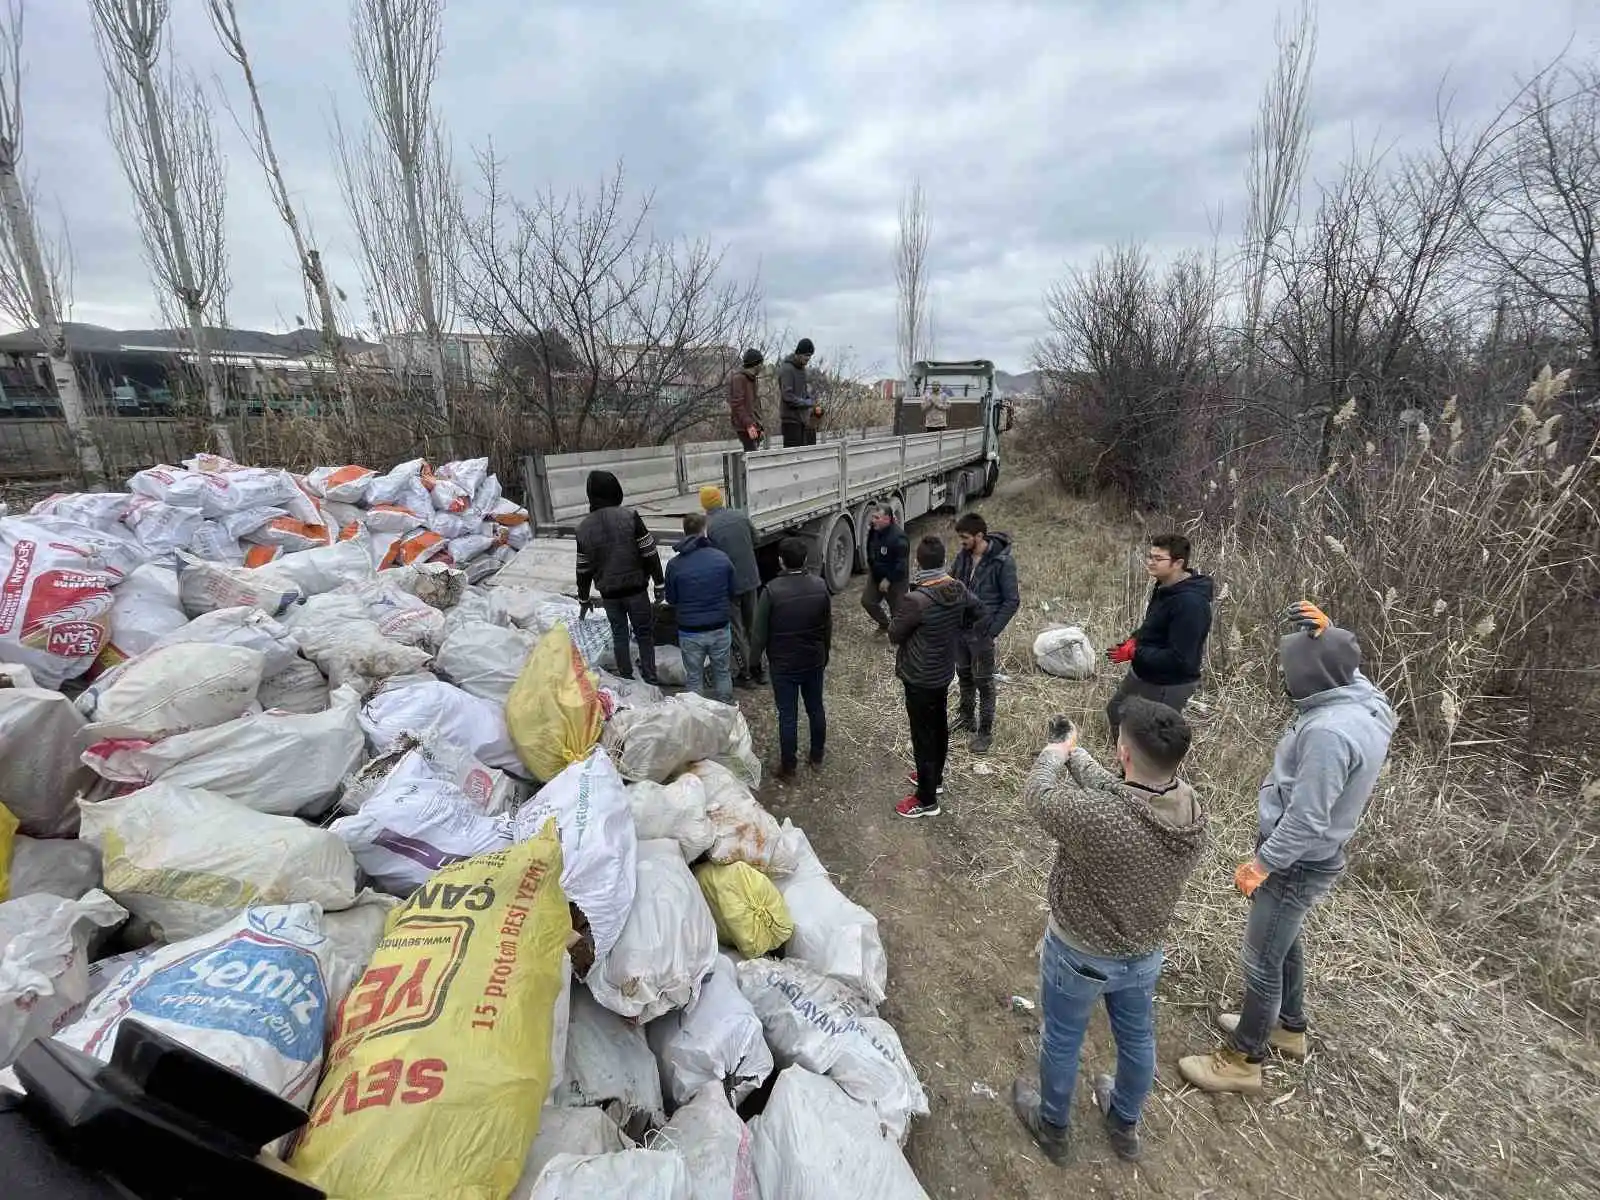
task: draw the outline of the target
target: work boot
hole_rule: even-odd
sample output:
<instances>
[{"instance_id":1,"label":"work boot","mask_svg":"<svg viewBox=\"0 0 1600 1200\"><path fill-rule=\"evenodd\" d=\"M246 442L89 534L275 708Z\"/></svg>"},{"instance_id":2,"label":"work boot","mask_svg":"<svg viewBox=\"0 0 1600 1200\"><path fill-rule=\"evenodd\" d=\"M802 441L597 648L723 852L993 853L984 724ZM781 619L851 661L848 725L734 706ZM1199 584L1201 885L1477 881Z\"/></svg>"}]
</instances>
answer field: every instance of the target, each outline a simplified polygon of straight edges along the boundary
<instances>
[{"instance_id":1,"label":"work boot","mask_svg":"<svg viewBox=\"0 0 1600 1200\"><path fill-rule=\"evenodd\" d=\"M1068 1126L1051 1126L1041 1118L1039 1111L1040 1097L1031 1085L1019 1079L1014 1083L1012 1093L1012 1107L1019 1120L1051 1163L1058 1166L1066 1166L1071 1156Z\"/></svg>"},{"instance_id":2,"label":"work boot","mask_svg":"<svg viewBox=\"0 0 1600 1200\"><path fill-rule=\"evenodd\" d=\"M1138 1162L1142 1157L1142 1142L1137 1124L1128 1125L1112 1110L1111 1099L1114 1088L1114 1077L1104 1074L1095 1075L1093 1083L1093 1094L1096 1105L1102 1113L1108 1139L1118 1157L1129 1162Z\"/></svg>"},{"instance_id":3,"label":"work boot","mask_svg":"<svg viewBox=\"0 0 1600 1200\"><path fill-rule=\"evenodd\" d=\"M969 749L971 753L978 755L984 755L988 753L992 745L992 735L989 731L980 729L973 736L969 742Z\"/></svg>"},{"instance_id":4,"label":"work boot","mask_svg":"<svg viewBox=\"0 0 1600 1200\"><path fill-rule=\"evenodd\" d=\"M780 763L774 775L777 780L781 782L791 781L796 778L797 768L796 764L790 763Z\"/></svg>"},{"instance_id":5,"label":"work boot","mask_svg":"<svg viewBox=\"0 0 1600 1200\"><path fill-rule=\"evenodd\" d=\"M1291 1030L1279 1025L1273 1028L1269 1036L1269 1046L1283 1057L1297 1061L1303 1061L1308 1055L1307 1035L1305 1030ZM1236 1032L1240 1019L1240 1014L1224 1012L1217 1015L1216 1022L1218 1028L1231 1035Z\"/></svg>"},{"instance_id":6,"label":"work boot","mask_svg":"<svg viewBox=\"0 0 1600 1200\"><path fill-rule=\"evenodd\" d=\"M970 713L962 712L950 723L949 731L952 736L963 732L975 731L976 727L974 716Z\"/></svg>"},{"instance_id":7,"label":"work boot","mask_svg":"<svg viewBox=\"0 0 1600 1200\"><path fill-rule=\"evenodd\" d=\"M1224 1045L1210 1054L1184 1057L1179 1060L1178 1066L1181 1077L1189 1084L1205 1092L1259 1095L1263 1089L1262 1069L1260 1062L1252 1062L1240 1051Z\"/></svg>"}]
</instances>

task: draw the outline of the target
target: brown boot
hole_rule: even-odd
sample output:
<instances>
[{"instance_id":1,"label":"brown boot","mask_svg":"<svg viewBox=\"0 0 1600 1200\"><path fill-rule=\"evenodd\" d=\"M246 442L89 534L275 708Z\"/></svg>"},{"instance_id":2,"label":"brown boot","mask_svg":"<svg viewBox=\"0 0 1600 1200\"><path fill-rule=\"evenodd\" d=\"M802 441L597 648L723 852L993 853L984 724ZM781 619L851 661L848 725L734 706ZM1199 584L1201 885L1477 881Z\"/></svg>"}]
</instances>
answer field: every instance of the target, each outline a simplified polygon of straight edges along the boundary
<instances>
[{"instance_id":1,"label":"brown boot","mask_svg":"<svg viewBox=\"0 0 1600 1200\"><path fill-rule=\"evenodd\" d=\"M1305 1031L1291 1031L1279 1025L1273 1028L1269 1036L1270 1047L1285 1058L1302 1062L1308 1055L1307 1035ZM1240 1014L1223 1012L1217 1015L1216 1022L1219 1029L1230 1034L1236 1032L1240 1019Z\"/></svg>"},{"instance_id":2,"label":"brown boot","mask_svg":"<svg viewBox=\"0 0 1600 1200\"><path fill-rule=\"evenodd\" d=\"M1180 1059L1178 1065L1180 1075L1189 1084L1205 1092L1259 1095L1263 1089L1261 1063L1252 1063L1240 1051L1224 1046L1207 1055L1190 1056Z\"/></svg>"}]
</instances>

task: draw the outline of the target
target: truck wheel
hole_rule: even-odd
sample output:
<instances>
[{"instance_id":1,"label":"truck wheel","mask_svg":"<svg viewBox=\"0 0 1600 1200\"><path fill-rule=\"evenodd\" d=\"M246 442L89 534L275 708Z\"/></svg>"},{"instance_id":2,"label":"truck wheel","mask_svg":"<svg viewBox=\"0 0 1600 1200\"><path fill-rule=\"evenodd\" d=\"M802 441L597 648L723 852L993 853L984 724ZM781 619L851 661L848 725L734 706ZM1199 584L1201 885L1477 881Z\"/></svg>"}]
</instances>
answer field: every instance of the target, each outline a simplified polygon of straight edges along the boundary
<instances>
[{"instance_id":1,"label":"truck wheel","mask_svg":"<svg viewBox=\"0 0 1600 1200\"><path fill-rule=\"evenodd\" d=\"M1000 475L1000 466L998 462L990 462L988 466L982 492L984 499L992 496L997 486Z\"/></svg>"},{"instance_id":2,"label":"truck wheel","mask_svg":"<svg viewBox=\"0 0 1600 1200\"><path fill-rule=\"evenodd\" d=\"M856 558L856 540L850 518L841 512L835 516L821 541L822 557L820 574L833 594L844 592L849 586Z\"/></svg>"},{"instance_id":3,"label":"truck wheel","mask_svg":"<svg viewBox=\"0 0 1600 1200\"><path fill-rule=\"evenodd\" d=\"M866 571L870 565L867 560L868 547L867 534L869 526L869 515L879 502L872 500L868 500L857 507L852 516L856 539L856 550L854 568L857 573Z\"/></svg>"}]
</instances>

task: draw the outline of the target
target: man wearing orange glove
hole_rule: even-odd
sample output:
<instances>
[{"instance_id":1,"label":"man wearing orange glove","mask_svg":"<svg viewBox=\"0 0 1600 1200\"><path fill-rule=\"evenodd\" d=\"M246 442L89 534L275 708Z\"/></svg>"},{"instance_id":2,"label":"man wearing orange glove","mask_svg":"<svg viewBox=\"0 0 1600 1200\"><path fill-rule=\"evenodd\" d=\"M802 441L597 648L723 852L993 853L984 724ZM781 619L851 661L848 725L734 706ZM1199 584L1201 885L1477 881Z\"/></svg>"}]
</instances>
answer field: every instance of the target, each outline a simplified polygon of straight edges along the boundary
<instances>
[{"instance_id":1,"label":"man wearing orange glove","mask_svg":"<svg viewBox=\"0 0 1600 1200\"><path fill-rule=\"evenodd\" d=\"M1258 794L1258 838L1254 857L1238 867L1233 878L1239 891L1252 900L1241 954L1245 991L1241 1012L1219 1014L1218 1024L1228 1037L1218 1051L1180 1059L1179 1072L1188 1083L1205 1091L1257 1093L1262 1089L1262 1065L1269 1048L1296 1059L1306 1056L1305 967L1301 930L1308 912L1330 894L1346 866L1345 845L1356 830L1386 757L1397 719L1385 695L1360 672L1361 650L1355 635L1334 625L1318 607L1301 601L1286 614L1298 629L1280 640L1280 665L1296 713L1278 743L1271 769Z\"/></svg>"},{"instance_id":2,"label":"man wearing orange glove","mask_svg":"<svg viewBox=\"0 0 1600 1200\"><path fill-rule=\"evenodd\" d=\"M1212 579L1190 569L1191 545L1187 538L1176 533L1153 537L1146 552L1146 570L1154 585L1142 625L1124 642L1106 651L1111 663L1129 666L1129 670L1105 708L1113 742L1117 737L1121 710L1129 696L1139 696L1181 711L1198 688L1204 649L1211 625Z\"/></svg>"}]
</instances>

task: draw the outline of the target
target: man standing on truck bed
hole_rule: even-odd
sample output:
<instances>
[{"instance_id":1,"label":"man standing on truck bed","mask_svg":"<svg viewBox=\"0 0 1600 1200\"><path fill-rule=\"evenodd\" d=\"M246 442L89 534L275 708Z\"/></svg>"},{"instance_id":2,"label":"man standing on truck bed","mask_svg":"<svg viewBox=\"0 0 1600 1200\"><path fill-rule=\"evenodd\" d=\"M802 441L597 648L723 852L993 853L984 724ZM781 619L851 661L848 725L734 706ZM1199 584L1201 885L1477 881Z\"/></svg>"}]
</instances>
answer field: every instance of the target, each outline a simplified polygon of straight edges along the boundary
<instances>
[{"instance_id":1,"label":"man standing on truck bed","mask_svg":"<svg viewBox=\"0 0 1600 1200\"><path fill-rule=\"evenodd\" d=\"M728 557L734 567L736 594L730 614L735 687L763 686L765 678L760 655L752 652L751 637L755 621L757 596L761 581L755 549L756 531L745 513L725 506L723 494L714 484L700 488L699 497L706 519L706 538Z\"/></svg>"},{"instance_id":2,"label":"man standing on truck bed","mask_svg":"<svg viewBox=\"0 0 1600 1200\"><path fill-rule=\"evenodd\" d=\"M908 584L909 543L905 532L895 520L893 509L887 504L879 504L870 515L867 545L868 577L861 599L862 606L878 627L880 634L887 635L892 617L906 595ZM884 612L886 601L888 612Z\"/></svg>"},{"instance_id":3,"label":"man standing on truck bed","mask_svg":"<svg viewBox=\"0 0 1600 1200\"><path fill-rule=\"evenodd\" d=\"M684 539L675 546L675 556L666 567L665 584L666 599L674 608L677 621L679 645L684 663L687 689L730 706L734 701L730 666L731 652L730 610L735 594L735 569L726 555L712 545L705 535L706 519L700 512L683 516Z\"/></svg>"},{"instance_id":4,"label":"man standing on truck bed","mask_svg":"<svg viewBox=\"0 0 1600 1200\"><path fill-rule=\"evenodd\" d=\"M951 402L949 397L943 393L942 385L937 381L933 381L930 385L921 402L923 414L923 427L925 432L945 431L948 425L948 412Z\"/></svg>"},{"instance_id":5,"label":"man standing on truck bed","mask_svg":"<svg viewBox=\"0 0 1600 1200\"><path fill-rule=\"evenodd\" d=\"M778 371L782 441L785 448L816 444L816 406L811 396L807 374L807 366L814 353L814 346L810 338L801 338L797 343L795 351L780 364Z\"/></svg>"},{"instance_id":6,"label":"man standing on truck bed","mask_svg":"<svg viewBox=\"0 0 1600 1200\"><path fill-rule=\"evenodd\" d=\"M1117 737L1122 703L1131 695L1138 695L1181 711L1198 688L1205 645L1212 622L1213 580L1190 569L1192 548L1188 538L1172 532L1151 539L1146 556L1146 570L1154 583L1143 624L1121 644L1106 651L1109 661L1131 667L1106 707L1112 740Z\"/></svg>"},{"instance_id":7,"label":"man standing on truck bed","mask_svg":"<svg viewBox=\"0 0 1600 1200\"><path fill-rule=\"evenodd\" d=\"M758 349L751 348L744 351L741 366L729 372L728 397L733 428L745 451L753 451L759 447L764 431L759 412L758 380L764 354Z\"/></svg>"},{"instance_id":8,"label":"man standing on truck bed","mask_svg":"<svg viewBox=\"0 0 1600 1200\"><path fill-rule=\"evenodd\" d=\"M969 588L984 606L986 615L958 646L959 717L952 731L971 732L970 752L985 755L991 747L996 704L994 679L996 639L1021 607L1016 566L1012 556L1009 534L989 531L983 516L974 512L959 516L955 528L961 545L950 574Z\"/></svg>"},{"instance_id":9,"label":"man standing on truck bed","mask_svg":"<svg viewBox=\"0 0 1600 1200\"><path fill-rule=\"evenodd\" d=\"M976 597L945 570L945 546L940 538L930 535L923 537L916 550L917 568L909 591L895 613L887 637L898 647L896 669L904 687L915 765L913 778L917 791L896 804L897 814L910 819L938 815L949 742L948 691L956 672L957 647L967 632L983 619L985 613Z\"/></svg>"},{"instance_id":10,"label":"man standing on truck bed","mask_svg":"<svg viewBox=\"0 0 1600 1200\"><path fill-rule=\"evenodd\" d=\"M636 512L622 506L624 491L614 473L595 469L585 480L591 510L577 528L577 592L583 616L592 611L591 588L597 588L612 631L617 673L621 678L634 678L629 641L629 626L639 646L640 674L647 683L657 683L652 607L648 593L649 583L663 586L663 570L654 538Z\"/></svg>"}]
</instances>

